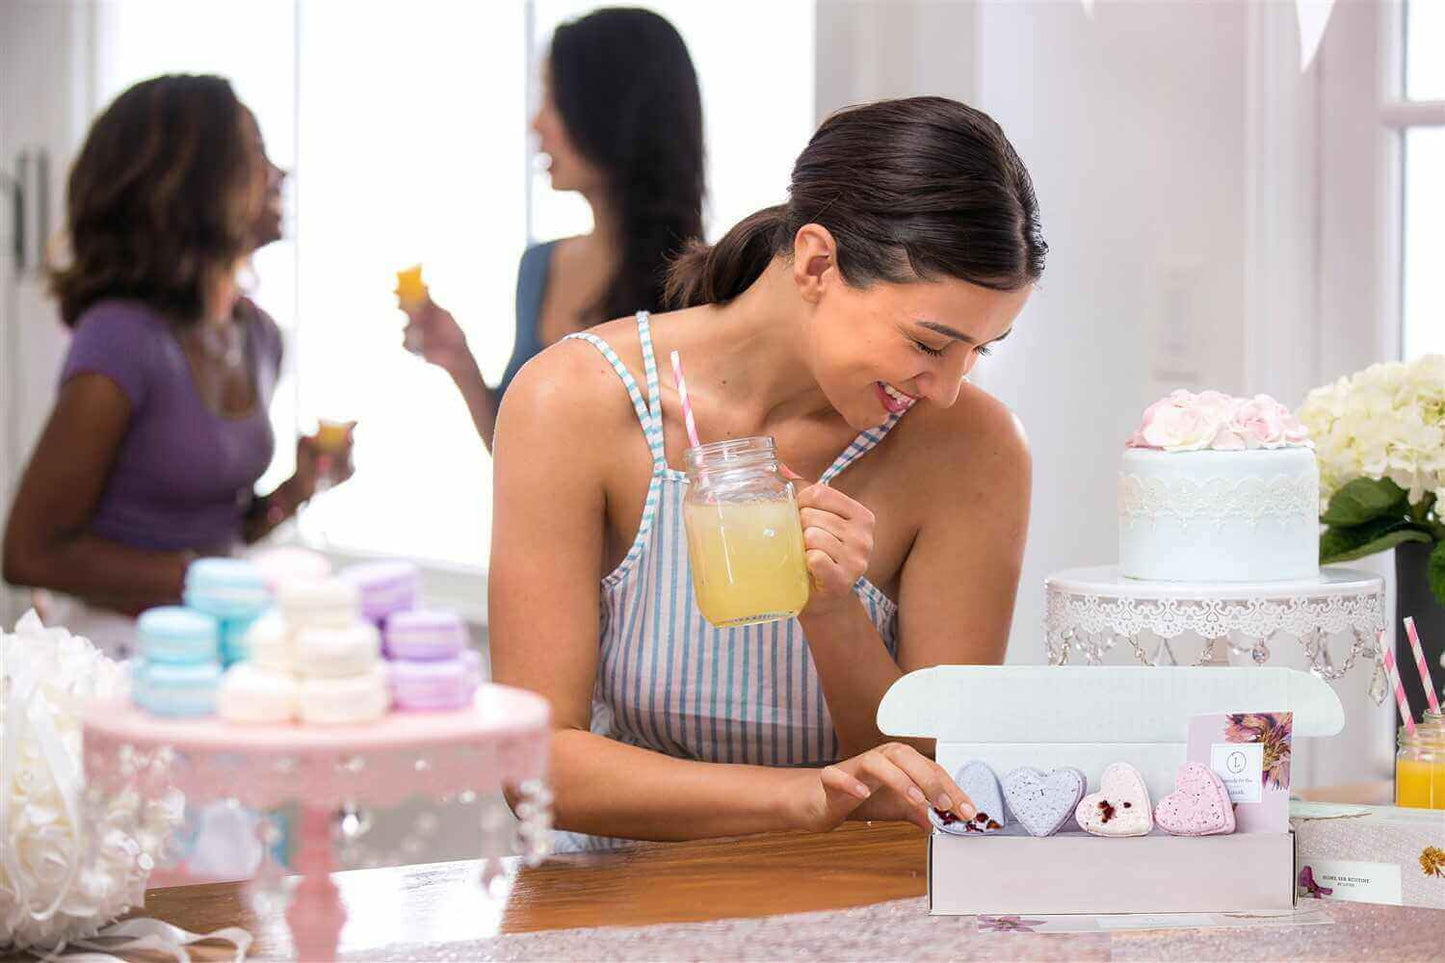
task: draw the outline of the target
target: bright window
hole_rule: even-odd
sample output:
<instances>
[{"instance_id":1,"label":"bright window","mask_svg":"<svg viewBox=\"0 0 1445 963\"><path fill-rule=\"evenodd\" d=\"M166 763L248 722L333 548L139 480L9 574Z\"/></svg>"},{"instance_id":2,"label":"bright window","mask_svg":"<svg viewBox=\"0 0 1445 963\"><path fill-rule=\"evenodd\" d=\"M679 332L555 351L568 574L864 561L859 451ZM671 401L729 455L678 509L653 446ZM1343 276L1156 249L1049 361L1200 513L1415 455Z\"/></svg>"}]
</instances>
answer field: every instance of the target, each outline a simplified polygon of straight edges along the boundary
<instances>
[{"instance_id":1,"label":"bright window","mask_svg":"<svg viewBox=\"0 0 1445 963\"><path fill-rule=\"evenodd\" d=\"M1445 4L1428 0L1411 0L1404 9L1402 86L1405 99L1425 109L1411 112L1401 131L1402 178L1401 228L1402 254L1401 276L1402 354L1407 360L1428 353L1445 353L1445 274L1440 270L1445 261L1445 182L1440 175L1445 169Z\"/></svg>"},{"instance_id":2,"label":"bright window","mask_svg":"<svg viewBox=\"0 0 1445 963\"><path fill-rule=\"evenodd\" d=\"M536 167L529 122L537 91L537 71L554 25L597 6L563 0L457 3L450 0L409 0L404 5L271 0L112 0L98 5L98 89L102 103L136 80L175 70L226 74L257 115L273 159L290 171L288 238L255 258L254 295L288 333L287 373L273 409L279 455L261 485L263 490L289 476L295 459L291 439L321 416L358 419L355 478L317 498L301 517L300 530L306 542L347 553L396 555L473 568L485 567L491 527L491 462L447 376L403 351L393 289L395 270L420 261L434 296L462 322L485 377L497 381L513 346L515 270L528 240L543 240L589 230L589 213L578 197L553 193ZM714 237L751 211L783 200L792 162L813 129L814 5L806 0L710 4L674 0L646 5L673 20L689 47L700 77L709 150L708 230ZM746 50L751 69L739 69L739 50Z\"/></svg>"}]
</instances>

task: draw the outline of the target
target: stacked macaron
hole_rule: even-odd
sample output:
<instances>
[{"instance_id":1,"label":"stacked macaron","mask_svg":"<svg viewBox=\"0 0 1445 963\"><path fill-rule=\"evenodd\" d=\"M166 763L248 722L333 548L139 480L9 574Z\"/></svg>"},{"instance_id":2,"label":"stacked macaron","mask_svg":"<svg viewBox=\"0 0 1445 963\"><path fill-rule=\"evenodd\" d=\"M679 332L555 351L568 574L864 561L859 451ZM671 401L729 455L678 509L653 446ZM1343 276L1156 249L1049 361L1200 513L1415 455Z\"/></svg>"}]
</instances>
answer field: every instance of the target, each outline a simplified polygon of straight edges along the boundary
<instances>
[{"instance_id":1,"label":"stacked macaron","mask_svg":"<svg viewBox=\"0 0 1445 963\"><path fill-rule=\"evenodd\" d=\"M381 657L381 636L375 625L361 617L360 596L354 584L333 578L284 584L278 593L279 611L257 620L246 637L249 659L229 670L222 684L218 707L220 714L231 721L280 723L295 720L317 724L352 724L370 722L385 715L390 703L387 672Z\"/></svg>"},{"instance_id":2,"label":"stacked macaron","mask_svg":"<svg viewBox=\"0 0 1445 963\"><path fill-rule=\"evenodd\" d=\"M151 714L184 717L209 715L215 711L218 685L221 679L219 622L210 615L180 606L168 606L146 610L138 619L137 628L139 656L132 662L132 701Z\"/></svg>"},{"instance_id":3,"label":"stacked macaron","mask_svg":"<svg viewBox=\"0 0 1445 963\"><path fill-rule=\"evenodd\" d=\"M390 613L385 622L385 648L389 661L391 692L395 708L406 711L435 711L460 709L471 703L480 680L480 659L478 653L468 647L466 628L459 616L440 610L409 610Z\"/></svg>"},{"instance_id":4,"label":"stacked macaron","mask_svg":"<svg viewBox=\"0 0 1445 963\"><path fill-rule=\"evenodd\" d=\"M401 560L377 560L355 564L341 571L338 577L356 587L360 595L362 616L380 628L384 627L388 618L396 613L415 609L418 605L420 584L419 570L415 564Z\"/></svg>"},{"instance_id":5,"label":"stacked macaron","mask_svg":"<svg viewBox=\"0 0 1445 963\"><path fill-rule=\"evenodd\" d=\"M272 605L272 594L259 567L250 561L234 558L203 558L192 563L187 569L183 598L187 607L215 618L218 622L220 637L220 657L223 665L229 666L245 658L243 641L252 624Z\"/></svg>"}]
</instances>

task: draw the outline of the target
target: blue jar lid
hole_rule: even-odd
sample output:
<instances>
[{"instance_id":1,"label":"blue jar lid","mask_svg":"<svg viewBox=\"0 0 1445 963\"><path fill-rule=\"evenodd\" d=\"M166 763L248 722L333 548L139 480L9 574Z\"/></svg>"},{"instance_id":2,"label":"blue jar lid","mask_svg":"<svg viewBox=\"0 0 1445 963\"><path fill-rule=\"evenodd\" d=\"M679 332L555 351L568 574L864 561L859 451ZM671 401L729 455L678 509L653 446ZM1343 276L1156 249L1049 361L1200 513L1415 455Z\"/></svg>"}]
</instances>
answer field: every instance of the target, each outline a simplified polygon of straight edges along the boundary
<instances>
[{"instance_id":1,"label":"blue jar lid","mask_svg":"<svg viewBox=\"0 0 1445 963\"><path fill-rule=\"evenodd\" d=\"M141 638L170 642L189 642L219 644L219 623L214 617L182 606L164 606L147 610L140 615L137 621L137 632Z\"/></svg>"},{"instance_id":2,"label":"blue jar lid","mask_svg":"<svg viewBox=\"0 0 1445 963\"><path fill-rule=\"evenodd\" d=\"M187 570L185 581L186 589L195 591L247 589L265 591L266 585L261 570L253 563L243 559L217 557L199 559L191 563Z\"/></svg>"}]
</instances>

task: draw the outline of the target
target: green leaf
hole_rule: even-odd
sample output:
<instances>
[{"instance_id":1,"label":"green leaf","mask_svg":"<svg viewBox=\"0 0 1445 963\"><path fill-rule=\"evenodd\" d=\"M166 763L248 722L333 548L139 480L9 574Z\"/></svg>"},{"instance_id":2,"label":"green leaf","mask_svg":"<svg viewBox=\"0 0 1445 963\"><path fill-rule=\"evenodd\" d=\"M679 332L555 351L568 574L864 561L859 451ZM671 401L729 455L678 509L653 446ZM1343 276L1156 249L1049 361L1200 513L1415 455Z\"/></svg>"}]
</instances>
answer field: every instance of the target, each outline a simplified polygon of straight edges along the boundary
<instances>
[{"instance_id":1,"label":"green leaf","mask_svg":"<svg viewBox=\"0 0 1445 963\"><path fill-rule=\"evenodd\" d=\"M1323 523L1334 527L1356 526L1387 516L1404 517L1409 510L1408 493L1389 478L1380 479L1358 478L1349 482L1334 493L1325 512L1320 518Z\"/></svg>"},{"instance_id":2,"label":"green leaf","mask_svg":"<svg viewBox=\"0 0 1445 963\"><path fill-rule=\"evenodd\" d=\"M1362 525L1331 528L1322 534L1320 542L1320 564L1330 564L1354 560L1391 549L1405 542L1429 543L1435 541L1429 533L1407 521L1395 518L1382 518Z\"/></svg>"},{"instance_id":3,"label":"green leaf","mask_svg":"<svg viewBox=\"0 0 1445 963\"><path fill-rule=\"evenodd\" d=\"M1440 605L1445 606L1445 541L1437 543L1429 558L1427 564L1427 579L1433 594Z\"/></svg>"}]
</instances>

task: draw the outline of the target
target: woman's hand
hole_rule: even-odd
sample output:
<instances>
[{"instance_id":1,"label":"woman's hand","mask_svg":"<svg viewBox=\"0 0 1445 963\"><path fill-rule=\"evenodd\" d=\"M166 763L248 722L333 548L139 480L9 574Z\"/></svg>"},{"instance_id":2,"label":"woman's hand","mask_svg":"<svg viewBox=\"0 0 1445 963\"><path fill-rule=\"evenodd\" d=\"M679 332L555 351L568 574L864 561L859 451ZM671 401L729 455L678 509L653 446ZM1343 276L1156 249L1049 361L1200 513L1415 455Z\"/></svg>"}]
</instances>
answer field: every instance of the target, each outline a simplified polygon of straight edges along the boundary
<instances>
[{"instance_id":1,"label":"woman's hand","mask_svg":"<svg viewBox=\"0 0 1445 963\"><path fill-rule=\"evenodd\" d=\"M874 514L859 502L823 483L818 483L802 488L797 495L808 569L812 580L812 588L805 613L814 615L824 613L854 599L853 586L865 575L874 546ZM794 479L800 478L783 465L784 476Z\"/></svg>"},{"instance_id":2,"label":"woman's hand","mask_svg":"<svg viewBox=\"0 0 1445 963\"><path fill-rule=\"evenodd\" d=\"M977 811L972 801L958 787L941 766L903 743L886 743L844 761L816 770L798 770L798 783L789 801L791 808L790 824L813 831L828 831L847 819L904 820L929 830L931 825L927 811L929 807L955 812L961 819L971 820Z\"/></svg>"},{"instance_id":3,"label":"woman's hand","mask_svg":"<svg viewBox=\"0 0 1445 963\"><path fill-rule=\"evenodd\" d=\"M470 366L475 368L475 361L470 352L465 334L449 312L428 298L419 305L407 312L408 322L404 331L404 344L427 360L454 375Z\"/></svg>"}]
</instances>

